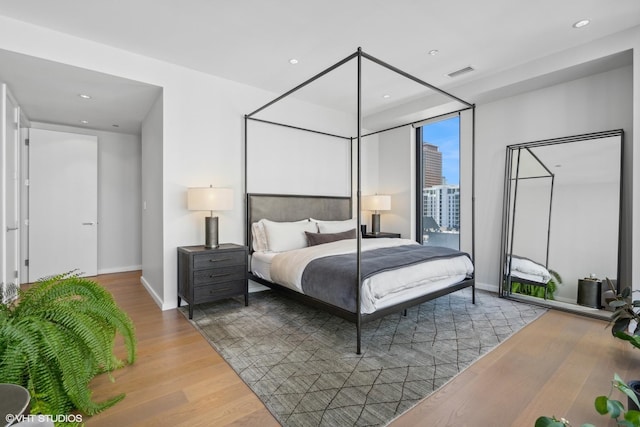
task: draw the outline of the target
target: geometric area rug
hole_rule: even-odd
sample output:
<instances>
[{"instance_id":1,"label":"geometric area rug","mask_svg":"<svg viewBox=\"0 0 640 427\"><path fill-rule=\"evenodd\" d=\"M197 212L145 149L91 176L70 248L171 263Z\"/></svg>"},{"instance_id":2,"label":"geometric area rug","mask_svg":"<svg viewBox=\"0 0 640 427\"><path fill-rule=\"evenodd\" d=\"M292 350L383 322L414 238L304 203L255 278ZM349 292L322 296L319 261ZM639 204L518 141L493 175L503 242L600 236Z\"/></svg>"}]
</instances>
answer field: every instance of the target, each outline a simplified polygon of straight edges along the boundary
<instances>
[{"instance_id":1,"label":"geometric area rug","mask_svg":"<svg viewBox=\"0 0 640 427\"><path fill-rule=\"evenodd\" d=\"M429 395L518 330L545 312L544 308L499 298L491 293L476 290L476 305L471 304L471 290L465 289L409 309L406 317L400 313L362 324L362 355L356 355L356 325L338 317L302 304L274 291L250 293L249 306L245 307L240 298L195 306L192 322L209 342L249 386L283 426L372 426L385 425Z\"/></svg>"}]
</instances>

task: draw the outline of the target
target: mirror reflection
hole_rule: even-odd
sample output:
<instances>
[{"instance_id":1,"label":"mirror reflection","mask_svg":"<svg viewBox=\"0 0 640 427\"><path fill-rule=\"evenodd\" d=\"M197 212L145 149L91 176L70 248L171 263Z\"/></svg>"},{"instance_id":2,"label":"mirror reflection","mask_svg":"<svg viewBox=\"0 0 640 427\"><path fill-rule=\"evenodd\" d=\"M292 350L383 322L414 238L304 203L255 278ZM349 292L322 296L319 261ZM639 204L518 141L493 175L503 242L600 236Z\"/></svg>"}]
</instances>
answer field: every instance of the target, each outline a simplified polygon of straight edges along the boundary
<instances>
[{"instance_id":1,"label":"mirror reflection","mask_svg":"<svg viewBox=\"0 0 640 427\"><path fill-rule=\"evenodd\" d=\"M514 298L531 299L551 305L555 303L570 304L580 312L607 310L605 299L611 292L605 279L609 278L616 287L619 270L619 239L621 180L622 131L609 131L514 145L507 147L501 254L501 295Z\"/></svg>"}]
</instances>

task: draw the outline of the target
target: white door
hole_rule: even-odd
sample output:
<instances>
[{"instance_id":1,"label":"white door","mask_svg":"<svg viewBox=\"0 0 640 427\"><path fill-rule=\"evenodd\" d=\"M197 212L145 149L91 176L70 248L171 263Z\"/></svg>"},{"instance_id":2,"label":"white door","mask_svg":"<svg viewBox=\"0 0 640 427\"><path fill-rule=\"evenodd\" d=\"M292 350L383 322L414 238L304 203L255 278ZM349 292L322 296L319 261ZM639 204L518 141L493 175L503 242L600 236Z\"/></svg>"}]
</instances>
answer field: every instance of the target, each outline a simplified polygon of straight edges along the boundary
<instances>
[{"instance_id":1,"label":"white door","mask_svg":"<svg viewBox=\"0 0 640 427\"><path fill-rule=\"evenodd\" d=\"M75 270L85 276L97 276L97 137L84 135L35 129L29 129L29 281L33 282L40 278Z\"/></svg>"},{"instance_id":2,"label":"white door","mask_svg":"<svg viewBox=\"0 0 640 427\"><path fill-rule=\"evenodd\" d=\"M19 285L20 281L19 273L20 251L19 210L20 206L19 197L19 151L20 147L19 132L19 110L17 104L7 92L5 96L5 159L4 165L5 201L5 224L4 229L6 241L5 251L5 267L4 284L10 284Z\"/></svg>"}]
</instances>

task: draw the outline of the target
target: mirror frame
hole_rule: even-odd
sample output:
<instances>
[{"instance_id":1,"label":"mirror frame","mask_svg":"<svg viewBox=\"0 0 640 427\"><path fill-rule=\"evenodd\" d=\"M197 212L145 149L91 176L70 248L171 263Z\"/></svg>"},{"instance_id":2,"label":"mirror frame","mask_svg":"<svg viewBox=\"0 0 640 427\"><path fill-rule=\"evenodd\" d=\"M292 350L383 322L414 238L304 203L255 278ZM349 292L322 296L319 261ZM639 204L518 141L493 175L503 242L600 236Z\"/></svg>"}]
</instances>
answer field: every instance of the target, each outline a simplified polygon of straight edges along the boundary
<instances>
[{"instance_id":1,"label":"mirror frame","mask_svg":"<svg viewBox=\"0 0 640 427\"><path fill-rule=\"evenodd\" d=\"M620 137L619 178L617 248L616 282L618 293L622 288L619 280L621 271L621 243L620 238L622 227L622 206L624 186L623 172L624 164L624 133L622 129L611 130L529 142L510 145L506 147L505 169L503 195L502 224L501 237L498 293L500 297L521 301L525 298L520 298L509 289L507 285L507 279L508 269L506 265L508 256L514 255L509 252L509 243L513 238L513 231L515 227L512 219L515 212L515 203L512 209L512 176L513 158L520 150L567 143L616 137ZM576 302L574 307L570 303L554 304L548 302L552 300L536 298L535 302L527 297L526 302L539 304L548 307L577 313L599 318L608 317L601 314L583 310ZM549 207L549 223L551 222L553 183L553 174L549 171L552 180ZM550 226L547 230L547 264L548 262ZM517 191L517 178L514 190ZM536 157L534 153L529 153Z\"/></svg>"}]
</instances>

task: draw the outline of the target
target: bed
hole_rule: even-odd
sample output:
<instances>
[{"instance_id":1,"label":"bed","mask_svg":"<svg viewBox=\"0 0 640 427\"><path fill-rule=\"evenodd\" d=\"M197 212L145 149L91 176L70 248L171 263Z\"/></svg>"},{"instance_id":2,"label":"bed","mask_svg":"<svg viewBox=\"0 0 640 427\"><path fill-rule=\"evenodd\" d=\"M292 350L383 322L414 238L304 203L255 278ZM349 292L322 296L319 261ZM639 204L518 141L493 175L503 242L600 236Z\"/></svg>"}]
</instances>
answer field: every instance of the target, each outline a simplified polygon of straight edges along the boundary
<instances>
[{"instance_id":1,"label":"bed","mask_svg":"<svg viewBox=\"0 0 640 427\"><path fill-rule=\"evenodd\" d=\"M424 302L468 287L472 289L472 302L475 303L475 286L472 261L467 254L445 248L424 247L409 239L359 239L355 230L356 220L351 218L351 197L333 197L247 194L247 227L251 253L250 268L250 279L274 289L302 302L327 311L355 323L357 328L357 352L360 352L361 323L402 311ZM362 258L359 279L356 259L358 242L360 243ZM320 243L308 246L313 239L321 239ZM393 264L382 264L390 260Z\"/></svg>"},{"instance_id":2,"label":"bed","mask_svg":"<svg viewBox=\"0 0 640 427\"><path fill-rule=\"evenodd\" d=\"M331 299L332 291L320 295L312 295L294 282L279 283L271 274L274 263L285 263L279 255L271 257L254 252L252 230L253 223L264 220L283 223L293 223L313 219L323 221L345 221L355 217L355 230L360 230L362 205L362 144L365 139L377 142L377 135L408 126L416 127L428 119L466 112L472 130L469 134L471 167L471 191L467 200L471 207L470 250L472 258L475 251L474 224L474 175L475 105L424 81L366 53L359 47L355 52L244 116L244 192L246 196L246 244L251 247L251 279L356 323L356 353L361 354L361 324L453 292L472 287L472 302L475 303L475 284L472 268L435 286L407 292L401 297L363 303L363 297L368 298L367 252L375 252L378 248L369 250L372 243L365 243L359 233L346 245L355 248L355 261L343 270L344 274L334 272L331 280L323 280L338 288L333 278L348 274L353 295L340 304ZM371 93L379 93L387 80L378 78L383 75L393 75L412 85L420 96L433 96L433 100L440 99L442 104L430 111L434 114L404 124L392 123L375 125L371 122L367 124L368 133L364 133L363 118L367 111L363 106L364 83L369 82ZM353 127L337 126L338 132L332 127L339 124L322 114L318 114L319 122L314 121L316 114L287 114L282 118L281 113L297 111L297 100L282 109L284 100L292 100L296 93L328 75L343 76L332 72L347 64L356 65L344 69L355 71L355 97L352 104L342 92L332 94L354 119ZM344 143L348 157L335 162L346 169L333 170L330 166L333 158L317 157L319 150L297 161L291 157L298 149L293 147L286 157L265 149L250 161L251 147L248 139L260 144L279 139L300 142L293 134L298 132L304 133L306 143L317 145L327 141ZM277 191L291 191L277 186L290 184L279 173L287 168L294 171L287 180L296 184L312 183L298 192L349 194L349 197L301 196L266 194L274 185ZM324 174L341 175L347 182L329 190L320 189ZM371 66L378 79L363 79L363 68ZM266 158L281 160L286 159L287 163L278 167L265 162ZM320 90L323 99L333 90L334 85L328 84ZM412 242L385 242L399 248L416 244ZM318 166L320 177L311 175L299 164L311 169ZM267 179L264 174L273 170L278 170L278 176ZM257 169L255 181L249 177L250 162L252 173ZM283 132L277 138L274 133L277 128ZM415 229L422 230L419 218ZM287 238L279 242L287 246ZM370 102L364 105L376 106Z\"/></svg>"}]
</instances>

